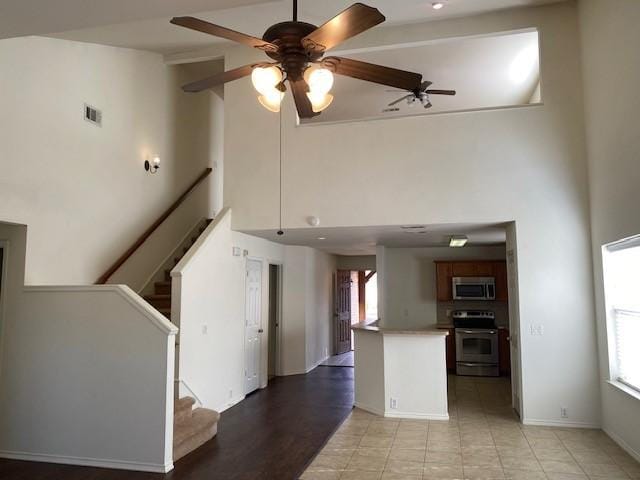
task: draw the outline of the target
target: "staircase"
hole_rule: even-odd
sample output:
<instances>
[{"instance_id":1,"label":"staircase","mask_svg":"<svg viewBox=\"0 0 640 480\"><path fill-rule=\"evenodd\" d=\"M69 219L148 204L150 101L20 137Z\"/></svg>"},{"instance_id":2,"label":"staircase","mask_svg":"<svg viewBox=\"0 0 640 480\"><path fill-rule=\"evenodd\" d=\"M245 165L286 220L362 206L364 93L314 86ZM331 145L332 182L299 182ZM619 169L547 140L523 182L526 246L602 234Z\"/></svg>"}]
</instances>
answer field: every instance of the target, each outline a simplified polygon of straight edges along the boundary
<instances>
[{"instance_id":1,"label":"staircase","mask_svg":"<svg viewBox=\"0 0 640 480\"><path fill-rule=\"evenodd\" d=\"M214 219L205 219L195 233L195 235L190 239L190 243L184 247L177 257L173 258L173 265L164 271L164 279L154 283L154 294L144 296L144 299L168 319L171 320L171 278L170 274L171 270L185 255L213 220Z\"/></svg>"},{"instance_id":2,"label":"staircase","mask_svg":"<svg viewBox=\"0 0 640 480\"><path fill-rule=\"evenodd\" d=\"M217 432L217 425L220 415L218 412L203 408L198 408L192 409L195 403L195 399L191 397L183 397L175 402L174 409L174 428L173 451L173 460L174 462L196 449L214 437Z\"/></svg>"},{"instance_id":3,"label":"staircase","mask_svg":"<svg viewBox=\"0 0 640 480\"><path fill-rule=\"evenodd\" d=\"M174 404L174 426L173 449L173 461L176 461L196 449L215 436L217 432L217 425L220 414L213 410L202 408L193 408L196 399L187 396L176 400ZM165 265L164 278L154 283L154 293L143 298L171 321L171 271L191 248L213 219L206 219L194 231L190 240L183 244L182 248L177 250L177 255L173 260L173 264L169 263Z\"/></svg>"}]
</instances>

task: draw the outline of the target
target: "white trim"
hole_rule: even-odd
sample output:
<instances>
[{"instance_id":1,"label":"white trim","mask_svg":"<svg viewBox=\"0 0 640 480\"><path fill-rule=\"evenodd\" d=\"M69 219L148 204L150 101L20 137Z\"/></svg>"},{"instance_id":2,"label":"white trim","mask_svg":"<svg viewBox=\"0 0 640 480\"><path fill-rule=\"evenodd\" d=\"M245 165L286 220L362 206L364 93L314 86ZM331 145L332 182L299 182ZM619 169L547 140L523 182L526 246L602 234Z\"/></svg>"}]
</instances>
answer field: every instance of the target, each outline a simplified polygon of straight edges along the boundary
<instances>
[{"instance_id":1,"label":"white trim","mask_svg":"<svg viewBox=\"0 0 640 480\"><path fill-rule=\"evenodd\" d=\"M206 243L213 232L226 216L230 214L231 210L228 206L219 213L198 238L191 248L187 252L171 271L170 274L171 277L181 277L186 269L188 269L193 260L199 256L202 249L201 247Z\"/></svg>"},{"instance_id":2,"label":"white trim","mask_svg":"<svg viewBox=\"0 0 640 480\"><path fill-rule=\"evenodd\" d=\"M221 413L241 402L247 397L244 394L233 398L228 402L221 407L214 409L219 413Z\"/></svg>"},{"instance_id":3,"label":"white trim","mask_svg":"<svg viewBox=\"0 0 640 480\"><path fill-rule=\"evenodd\" d=\"M640 452L635 450L619 436L611 431L605 427L601 429L616 443L631 456L638 462L640 462Z\"/></svg>"},{"instance_id":4,"label":"white trim","mask_svg":"<svg viewBox=\"0 0 640 480\"><path fill-rule=\"evenodd\" d=\"M415 419L434 420L438 420L445 421L450 420L450 416L447 414L426 414L410 412L394 411L385 411L384 417L393 418Z\"/></svg>"},{"instance_id":5,"label":"white trim","mask_svg":"<svg viewBox=\"0 0 640 480\"><path fill-rule=\"evenodd\" d=\"M91 292L98 293L107 292L116 293L126 301L155 326L160 331L168 335L176 335L178 332L178 328L145 301L129 287L125 285L107 284L103 285L75 286L25 286L23 289L24 294L45 292L50 293L70 293Z\"/></svg>"},{"instance_id":6,"label":"white trim","mask_svg":"<svg viewBox=\"0 0 640 480\"><path fill-rule=\"evenodd\" d=\"M328 355L318 361L313 365L305 370L305 374L310 372L319 366L330 358L330 355Z\"/></svg>"},{"instance_id":7,"label":"white trim","mask_svg":"<svg viewBox=\"0 0 640 480\"><path fill-rule=\"evenodd\" d=\"M355 407L373 414L380 416L384 416L385 412L381 409L376 408L356 401L354 404Z\"/></svg>"},{"instance_id":8,"label":"white trim","mask_svg":"<svg viewBox=\"0 0 640 480\"><path fill-rule=\"evenodd\" d=\"M525 418L521 421L523 425L538 426L560 427L573 428L600 429L601 425L596 423L580 422L575 422L559 420L545 420L537 419Z\"/></svg>"},{"instance_id":9,"label":"white trim","mask_svg":"<svg viewBox=\"0 0 640 480\"><path fill-rule=\"evenodd\" d=\"M187 232L179 241L175 247L171 251L159 264L158 266L143 283L141 288L136 292L141 295L150 285L167 264L170 260L173 257L177 254L180 248L194 232L201 223L203 223L202 219L199 219Z\"/></svg>"},{"instance_id":10,"label":"white trim","mask_svg":"<svg viewBox=\"0 0 640 480\"><path fill-rule=\"evenodd\" d=\"M174 466L172 462L165 464L144 463L109 459L99 459L86 457L64 456L23 452L0 451L0 458L61 464L106 468L159 473L166 473L172 470Z\"/></svg>"},{"instance_id":11,"label":"white trim","mask_svg":"<svg viewBox=\"0 0 640 480\"><path fill-rule=\"evenodd\" d=\"M640 391L621 381L617 380L606 380L606 383L615 388L630 396L636 400L640 401Z\"/></svg>"}]
</instances>

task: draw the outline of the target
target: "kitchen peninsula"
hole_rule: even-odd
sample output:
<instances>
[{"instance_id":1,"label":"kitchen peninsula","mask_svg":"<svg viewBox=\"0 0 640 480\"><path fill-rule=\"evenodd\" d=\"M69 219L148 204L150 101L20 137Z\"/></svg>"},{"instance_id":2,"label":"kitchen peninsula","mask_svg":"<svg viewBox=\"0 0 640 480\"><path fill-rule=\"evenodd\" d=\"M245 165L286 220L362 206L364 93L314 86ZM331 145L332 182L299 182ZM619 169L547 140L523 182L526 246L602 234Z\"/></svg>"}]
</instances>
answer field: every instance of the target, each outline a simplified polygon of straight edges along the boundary
<instances>
[{"instance_id":1,"label":"kitchen peninsula","mask_svg":"<svg viewBox=\"0 0 640 480\"><path fill-rule=\"evenodd\" d=\"M447 381L445 342L448 331L433 327L425 328L405 328L389 327L374 322L354 324L352 328L355 338L355 407L386 417L443 420L448 420Z\"/></svg>"}]
</instances>

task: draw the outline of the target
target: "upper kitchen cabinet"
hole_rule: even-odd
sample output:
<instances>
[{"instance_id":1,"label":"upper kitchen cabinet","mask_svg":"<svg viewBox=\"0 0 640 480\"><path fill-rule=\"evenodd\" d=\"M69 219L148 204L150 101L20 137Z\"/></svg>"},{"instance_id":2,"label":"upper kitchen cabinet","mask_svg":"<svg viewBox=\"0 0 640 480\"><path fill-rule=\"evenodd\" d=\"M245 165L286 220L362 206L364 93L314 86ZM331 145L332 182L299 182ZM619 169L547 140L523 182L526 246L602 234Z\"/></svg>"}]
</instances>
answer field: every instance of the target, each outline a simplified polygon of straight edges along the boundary
<instances>
[{"instance_id":1,"label":"upper kitchen cabinet","mask_svg":"<svg viewBox=\"0 0 640 480\"><path fill-rule=\"evenodd\" d=\"M494 277L496 284L496 301L507 302L508 296L506 261L494 261L479 260L475 261L436 261L436 277L437 301L453 301L452 282L452 277Z\"/></svg>"}]
</instances>

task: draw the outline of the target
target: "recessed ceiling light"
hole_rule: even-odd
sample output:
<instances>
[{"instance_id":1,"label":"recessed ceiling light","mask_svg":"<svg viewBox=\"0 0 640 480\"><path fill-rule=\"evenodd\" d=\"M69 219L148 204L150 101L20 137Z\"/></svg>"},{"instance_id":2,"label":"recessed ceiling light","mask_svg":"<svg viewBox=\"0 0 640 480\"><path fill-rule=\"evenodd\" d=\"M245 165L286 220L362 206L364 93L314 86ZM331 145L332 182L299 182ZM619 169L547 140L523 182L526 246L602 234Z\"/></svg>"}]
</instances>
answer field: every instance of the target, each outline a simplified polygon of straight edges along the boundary
<instances>
[{"instance_id":1,"label":"recessed ceiling light","mask_svg":"<svg viewBox=\"0 0 640 480\"><path fill-rule=\"evenodd\" d=\"M436 2L432 3L432 8L436 10L438 10L444 7L444 3L440 2Z\"/></svg>"},{"instance_id":2,"label":"recessed ceiling light","mask_svg":"<svg viewBox=\"0 0 640 480\"><path fill-rule=\"evenodd\" d=\"M326 237L318 237L318 240L326 240Z\"/></svg>"},{"instance_id":3,"label":"recessed ceiling light","mask_svg":"<svg viewBox=\"0 0 640 480\"><path fill-rule=\"evenodd\" d=\"M455 235L450 237L450 241L449 246L452 247L461 247L465 246L468 241L468 237L464 235Z\"/></svg>"}]
</instances>

